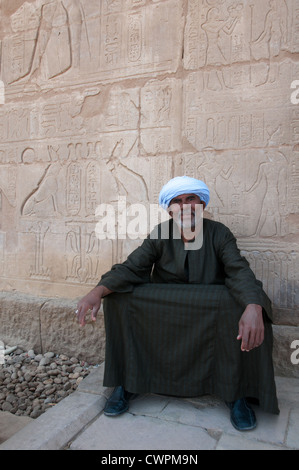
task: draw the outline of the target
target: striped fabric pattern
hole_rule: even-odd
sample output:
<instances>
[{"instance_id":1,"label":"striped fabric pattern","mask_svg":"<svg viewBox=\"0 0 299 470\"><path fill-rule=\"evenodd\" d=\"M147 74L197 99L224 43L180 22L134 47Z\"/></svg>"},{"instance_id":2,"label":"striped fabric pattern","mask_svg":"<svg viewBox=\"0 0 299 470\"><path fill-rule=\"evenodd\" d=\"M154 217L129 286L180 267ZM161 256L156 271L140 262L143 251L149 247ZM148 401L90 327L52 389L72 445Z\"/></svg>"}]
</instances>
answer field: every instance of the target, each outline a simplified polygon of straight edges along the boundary
<instances>
[{"instance_id":1,"label":"striped fabric pattern","mask_svg":"<svg viewBox=\"0 0 299 470\"><path fill-rule=\"evenodd\" d=\"M104 386L111 387L122 385L129 391L137 393L154 393L185 397L198 396L209 394L216 395L227 401L232 401L242 397L251 397L257 399L262 409L275 414L279 413L272 359L272 326L268 316L264 314L265 330L265 340L261 346L249 352L242 352L237 338L239 321L244 309L236 301L225 285L163 284L146 283L135 287L132 293L112 293L104 299L104 308L106 332L106 348Z\"/></svg>"}]
</instances>

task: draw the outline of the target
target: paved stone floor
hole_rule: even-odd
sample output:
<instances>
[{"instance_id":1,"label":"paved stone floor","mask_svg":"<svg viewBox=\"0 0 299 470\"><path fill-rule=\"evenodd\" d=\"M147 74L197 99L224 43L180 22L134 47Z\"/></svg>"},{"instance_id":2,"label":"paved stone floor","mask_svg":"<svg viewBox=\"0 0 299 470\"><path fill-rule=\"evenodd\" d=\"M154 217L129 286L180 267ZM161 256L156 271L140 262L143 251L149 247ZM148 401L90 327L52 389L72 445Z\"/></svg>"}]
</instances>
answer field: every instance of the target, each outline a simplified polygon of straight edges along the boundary
<instances>
[{"instance_id":1,"label":"paved stone floor","mask_svg":"<svg viewBox=\"0 0 299 470\"><path fill-rule=\"evenodd\" d=\"M206 450L276 450L299 449L299 379L276 377L277 388L280 410L280 416L265 413L255 407L258 423L256 430L241 433L234 429L230 422L228 409L225 404L215 397L204 397L193 399L182 399L151 394L140 396L131 402L129 412L115 418L107 418L102 411L111 390L102 387L103 364L80 383L78 390L36 419L31 421L0 444L0 450L20 450L24 449L37 450L41 449L48 450L66 449L73 450L108 450L112 451L137 450L187 450L191 451Z\"/></svg>"},{"instance_id":2,"label":"paved stone floor","mask_svg":"<svg viewBox=\"0 0 299 470\"><path fill-rule=\"evenodd\" d=\"M32 418L23 416L16 416L13 414L8 412L0 411L0 444L4 442L19 431L33 420Z\"/></svg>"}]
</instances>

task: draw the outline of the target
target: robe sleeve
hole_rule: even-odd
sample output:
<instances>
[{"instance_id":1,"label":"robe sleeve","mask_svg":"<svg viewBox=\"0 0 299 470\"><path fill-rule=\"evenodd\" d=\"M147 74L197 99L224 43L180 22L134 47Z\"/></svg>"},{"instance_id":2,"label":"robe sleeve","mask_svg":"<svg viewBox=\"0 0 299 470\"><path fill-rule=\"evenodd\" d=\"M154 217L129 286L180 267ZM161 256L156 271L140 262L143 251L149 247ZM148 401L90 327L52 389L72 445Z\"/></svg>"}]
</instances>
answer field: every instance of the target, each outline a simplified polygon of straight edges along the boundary
<instances>
[{"instance_id":1,"label":"robe sleeve","mask_svg":"<svg viewBox=\"0 0 299 470\"><path fill-rule=\"evenodd\" d=\"M133 251L123 263L113 265L110 271L103 275L100 281L97 285L103 285L114 292L120 292L124 293L133 291L134 286L139 284L151 282L151 272L156 259L158 258L158 247L154 240L147 237L139 247Z\"/></svg>"},{"instance_id":2,"label":"robe sleeve","mask_svg":"<svg viewBox=\"0 0 299 470\"><path fill-rule=\"evenodd\" d=\"M224 234L221 240L218 255L223 263L225 274L225 284L237 302L241 304L244 309L250 304L257 304L263 307L264 312L272 319L272 309L270 300L264 291L263 288L262 282L257 279L250 267L248 262L245 257L242 256L237 245L236 239L230 230L226 226Z\"/></svg>"}]
</instances>

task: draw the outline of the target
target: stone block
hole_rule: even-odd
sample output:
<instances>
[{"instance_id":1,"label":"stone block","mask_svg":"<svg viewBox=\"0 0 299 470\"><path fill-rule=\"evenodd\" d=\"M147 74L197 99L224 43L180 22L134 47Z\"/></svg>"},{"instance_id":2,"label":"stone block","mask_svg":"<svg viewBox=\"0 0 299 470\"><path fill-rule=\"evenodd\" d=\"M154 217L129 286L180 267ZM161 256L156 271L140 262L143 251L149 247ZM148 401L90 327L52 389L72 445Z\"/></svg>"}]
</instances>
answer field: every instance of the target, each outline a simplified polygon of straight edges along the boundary
<instances>
[{"instance_id":1,"label":"stone block","mask_svg":"<svg viewBox=\"0 0 299 470\"><path fill-rule=\"evenodd\" d=\"M92 363L99 364L104 360L105 350L105 334L103 313L99 312L96 322L92 322L89 315L87 323L84 327L80 327L75 313L76 307L76 302L70 300L60 299L51 299L44 303L41 309L40 316L40 327L41 341L44 351L55 351Z\"/></svg>"},{"instance_id":2,"label":"stone block","mask_svg":"<svg viewBox=\"0 0 299 470\"><path fill-rule=\"evenodd\" d=\"M27 349L33 349L37 352L41 352L41 338L39 333L40 327L40 308L43 300L27 295L20 293L10 293L0 292L0 315L1 319L0 324L0 338L3 343L12 346L18 346Z\"/></svg>"},{"instance_id":3,"label":"stone block","mask_svg":"<svg viewBox=\"0 0 299 470\"><path fill-rule=\"evenodd\" d=\"M288 376L289 377L299 378L299 327L280 326L274 325L273 330L274 337L273 354L273 359L275 367L275 371L276 375Z\"/></svg>"},{"instance_id":4,"label":"stone block","mask_svg":"<svg viewBox=\"0 0 299 470\"><path fill-rule=\"evenodd\" d=\"M96 322L92 322L89 315L85 327L80 327L75 313L76 307L76 301L67 299L51 299L16 293L7 292L0 294L0 338L3 343L12 346L18 346L26 350L33 349L36 354L53 350L57 354L63 354L95 364L99 364L104 360L105 350L105 334L103 313L100 309Z\"/></svg>"}]
</instances>

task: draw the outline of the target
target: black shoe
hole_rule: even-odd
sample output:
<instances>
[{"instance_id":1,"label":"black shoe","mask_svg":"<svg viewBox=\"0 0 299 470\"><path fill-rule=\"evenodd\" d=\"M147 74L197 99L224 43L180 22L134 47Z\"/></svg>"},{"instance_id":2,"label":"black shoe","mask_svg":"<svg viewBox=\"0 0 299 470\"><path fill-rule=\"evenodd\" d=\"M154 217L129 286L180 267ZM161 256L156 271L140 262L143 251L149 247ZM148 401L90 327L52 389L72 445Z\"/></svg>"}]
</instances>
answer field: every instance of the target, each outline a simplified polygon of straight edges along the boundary
<instances>
[{"instance_id":1,"label":"black shoe","mask_svg":"<svg viewBox=\"0 0 299 470\"><path fill-rule=\"evenodd\" d=\"M114 390L108 400L104 409L104 414L111 417L113 416L117 416L127 411L129 407L129 400L137 395L126 391L123 386L117 386Z\"/></svg>"},{"instance_id":2,"label":"black shoe","mask_svg":"<svg viewBox=\"0 0 299 470\"><path fill-rule=\"evenodd\" d=\"M227 403L231 411L230 419L233 426L239 431L246 431L251 430L255 428L257 424L255 414L245 398L243 398L233 402Z\"/></svg>"}]
</instances>

